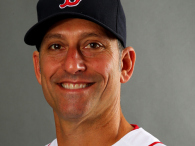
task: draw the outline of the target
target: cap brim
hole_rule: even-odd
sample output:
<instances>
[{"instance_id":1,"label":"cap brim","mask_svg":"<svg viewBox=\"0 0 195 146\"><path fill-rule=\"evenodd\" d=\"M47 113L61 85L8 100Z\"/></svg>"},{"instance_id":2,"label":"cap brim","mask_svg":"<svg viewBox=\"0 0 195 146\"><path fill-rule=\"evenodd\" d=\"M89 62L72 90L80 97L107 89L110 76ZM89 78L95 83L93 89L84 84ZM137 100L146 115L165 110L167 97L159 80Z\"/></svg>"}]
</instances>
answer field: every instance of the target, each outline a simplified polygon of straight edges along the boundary
<instances>
[{"instance_id":1,"label":"cap brim","mask_svg":"<svg viewBox=\"0 0 195 146\"><path fill-rule=\"evenodd\" d=\"M101 22L93 18L86 15L79 13L67 12L61 13L57 13L59 14L52 15L44 19L37 23L32 27L29 29L24 38L25 43L29 45L36 45L41 43L42 39L43 38L45 34L51 26L55 24L55 23L64 19L71 18L79 18L89 20L96 23L105 28L115 35L115 36L121 40L122 40L122 37L110 28L105 25Z\"/></svg>"}]
</instances>

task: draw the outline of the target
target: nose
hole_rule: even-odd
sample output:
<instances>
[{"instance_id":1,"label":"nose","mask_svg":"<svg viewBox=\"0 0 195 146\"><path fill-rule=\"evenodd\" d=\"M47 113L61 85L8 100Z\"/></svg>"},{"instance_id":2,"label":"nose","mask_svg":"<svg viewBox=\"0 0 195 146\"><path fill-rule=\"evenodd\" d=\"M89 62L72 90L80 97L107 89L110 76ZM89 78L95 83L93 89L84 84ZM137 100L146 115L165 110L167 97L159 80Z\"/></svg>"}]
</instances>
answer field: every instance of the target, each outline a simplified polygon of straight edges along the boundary
<instances>
[{"instance_id":1,"label":"nose","mask_svg":"<svg viewBox=\"0 0 195 146\"><path fill-rule=\"evenodd\" d=\"M62 65L64 70L69 73L71 74L75 74L80 73L86 70L86 65L85 67L84 61L81 55L77 49L75 48L69 48L66 55Z\"/></svg>"}]
</instances>

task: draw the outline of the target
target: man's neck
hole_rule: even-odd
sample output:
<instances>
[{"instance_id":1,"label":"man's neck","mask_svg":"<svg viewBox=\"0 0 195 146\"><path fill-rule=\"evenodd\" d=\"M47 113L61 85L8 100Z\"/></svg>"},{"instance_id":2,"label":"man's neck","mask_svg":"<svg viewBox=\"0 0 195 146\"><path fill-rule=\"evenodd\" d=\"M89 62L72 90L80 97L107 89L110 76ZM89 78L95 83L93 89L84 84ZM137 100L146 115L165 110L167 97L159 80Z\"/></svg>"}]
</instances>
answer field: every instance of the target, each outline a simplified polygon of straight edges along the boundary
<instances>
[{"instance_id":1,"label":"man's neck","mask_svg":"<svg viewBox=\"0 0 195 146\"><path fill-rule=\"evenodd\" d=\"M97 122L89 121L90 120L75 122L68 122L61 119L59 117L54 111L54 113L56 128L56 132L57 136L58 146L76 146L80 145L95 146L109 146L115 143L120 139L126 134L132 130L133 128L126 120L123 115L121 111L121 108L111 112L107 113L110 116L106 115L100 116L98 120L94 120Z\"/></svg>"}]
</instances>

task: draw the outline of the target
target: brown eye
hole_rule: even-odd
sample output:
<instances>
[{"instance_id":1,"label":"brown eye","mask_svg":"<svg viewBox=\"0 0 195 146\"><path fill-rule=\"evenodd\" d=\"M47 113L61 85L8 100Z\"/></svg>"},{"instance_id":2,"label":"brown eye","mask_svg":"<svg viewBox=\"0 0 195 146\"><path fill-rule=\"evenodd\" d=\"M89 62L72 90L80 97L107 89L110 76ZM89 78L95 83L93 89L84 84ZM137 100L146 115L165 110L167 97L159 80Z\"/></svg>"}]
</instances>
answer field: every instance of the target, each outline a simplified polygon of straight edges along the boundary
<instances>
[{"instance_id":1,"label":"brown eye","mask_svg":"<svg viewBox=\"0 0 195 146\"><path fill-rule=\"evenodd\" d=\"M84 56L89 57L93 57L98 54L104 51L105 49L104 45L102 43L98 42L93 42L91 43L87 43L85 47L80 49L82 50L81 51Z\"/></svg>"},{"instance_id":2,"label":"brown eye","mask_svg":"<svg viewBox=\"0 0 195 146\"><path fill-rule=\"evenodd\" d=\"M97 43L92 43L88 44L85 48L94 48L95 49L101 47L101 45Z\"/></svg>"},{"instance_id":3,"label":"brown eye","mask_svg":"<svg viewBox=\"0 0 195 146\"><path fill-rule=\"evenodd\" d=\"M100 47L100 45L96 43L91 43L90 46L92 48L96 48Z\"/></svg>"},{"instance_id":4,"label":"brown eye","mask_svg":"<svg viewBox=\"0 0 195 146\"><path fill-rule=\"evenodd\" d=\"M62 46L58 44L53 44L53 46L52 44L50 48L54 50L58 50L62 48Z\"/></svg>"}]
</instances>

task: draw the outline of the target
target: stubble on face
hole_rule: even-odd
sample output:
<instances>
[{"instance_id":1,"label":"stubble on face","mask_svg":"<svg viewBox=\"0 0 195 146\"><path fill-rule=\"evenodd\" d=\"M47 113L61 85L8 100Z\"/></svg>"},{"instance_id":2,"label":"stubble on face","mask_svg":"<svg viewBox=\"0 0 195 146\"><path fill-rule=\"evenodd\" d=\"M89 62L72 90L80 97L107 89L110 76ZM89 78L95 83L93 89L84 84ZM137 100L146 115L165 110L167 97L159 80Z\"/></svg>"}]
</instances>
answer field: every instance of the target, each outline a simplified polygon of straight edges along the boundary
<instances>
[{"instance_id":1,"label":"stubble on face","mask_svg":"<svg viewBox=\"0 0 195 146\"><path fill-rule=\"evenodd\" d=\"M81 33L88 28L87 31L99 32L106 40L106 41L101 38L94 38L101 42L105 46L105 50L101 53L94 57L88 58L77 52L80 56L81 61L86 67L85 71L80 72L76 74L73 74L66 71L65 63L67 58L66 54L60 54L57 58L54 54L53 56L48 54L46 45L42 45L40 56L40 62L42 78L42 85L44 94L46 99L50 105L54 110L61 118L68 119L77 119L90 116L92 117L100 115L111 106L117 99L120 93L120 72L118 68L120 60L117 45L117 39L109 38L102 28L98 25L88 21L76 19L72 19L67 21L61 22L47 33L57 33L65 36L65 41L56 39L52 40L52 43L62 42L62 45L65 44L68 46L72 45L71 41L68 38L68 36L73 37L73 33L75 38L74 42L76 42L75 49L78 45L82 46L82 40L78 38ZM74 90L64 89L62 86L63 83L90 83L91 85L85 89L78 90ZM93 39L89 37L87 40L95 40ZM69 30L65 30L64 28L69 28Z\"/></svg>"}]
</instances>

